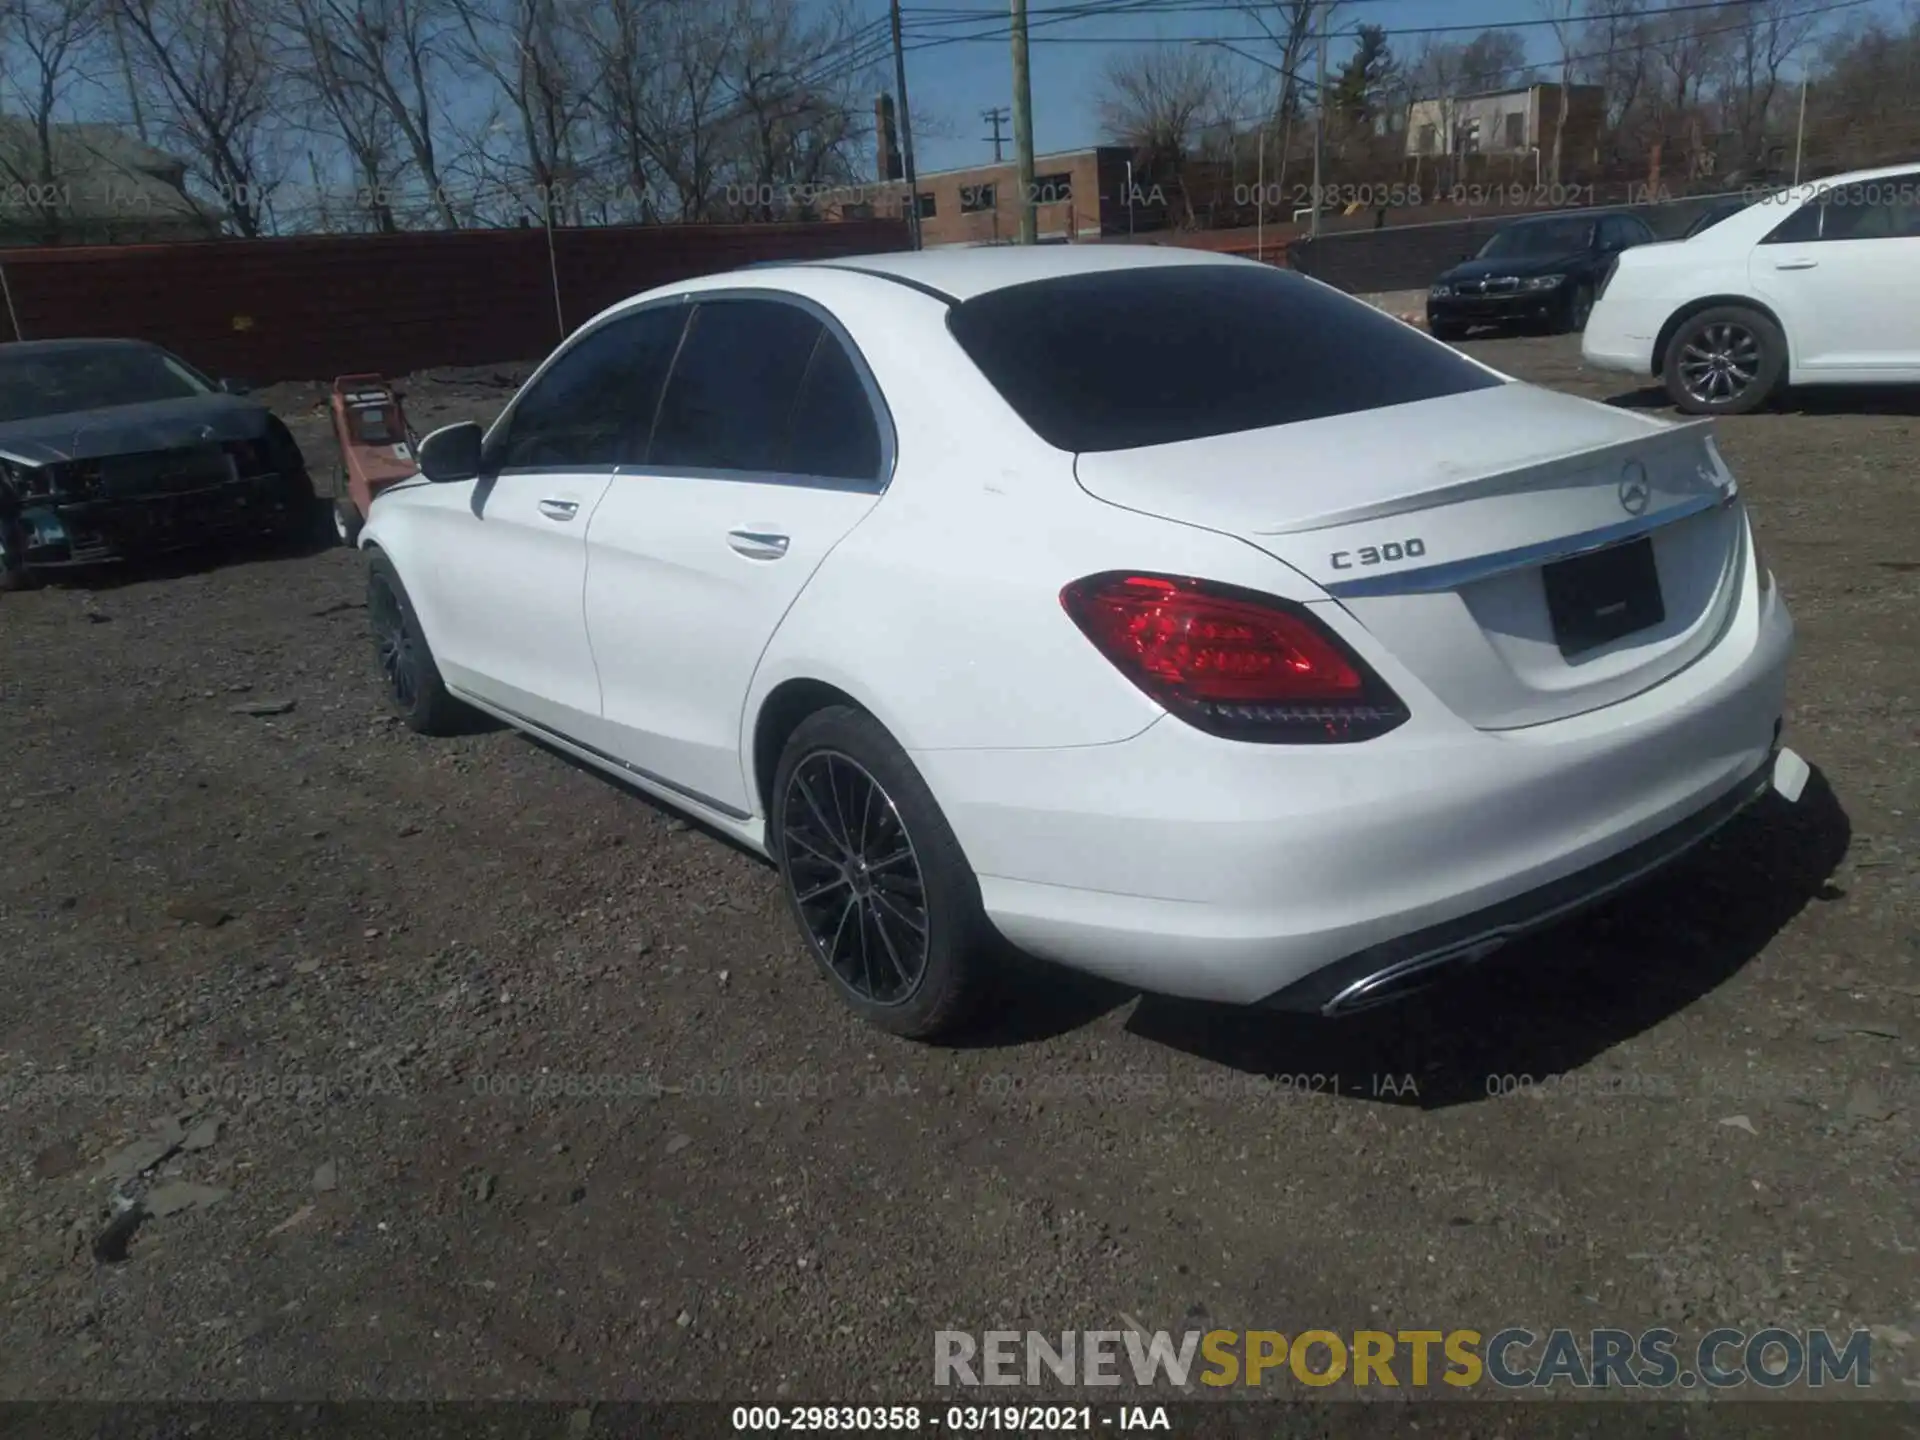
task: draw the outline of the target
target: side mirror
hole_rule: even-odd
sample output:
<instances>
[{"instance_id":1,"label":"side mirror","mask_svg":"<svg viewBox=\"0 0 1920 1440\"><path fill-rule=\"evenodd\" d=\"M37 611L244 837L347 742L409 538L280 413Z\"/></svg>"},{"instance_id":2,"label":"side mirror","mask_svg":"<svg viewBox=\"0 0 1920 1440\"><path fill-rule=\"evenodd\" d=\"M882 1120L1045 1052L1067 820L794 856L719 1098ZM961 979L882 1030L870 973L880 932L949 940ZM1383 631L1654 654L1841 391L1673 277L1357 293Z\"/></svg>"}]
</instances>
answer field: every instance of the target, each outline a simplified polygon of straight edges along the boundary
<instances>
[{"instance_id":1,"label":"side mirror","mask_svg":"<svg viewBox=\"0 0 1920 1440\"><path fill-rule=\"evenodd\" d=\"M431 482L448 483L474 479L481 473L484 431L478 423L468 421L442 427L423 438L416 449L420 472Z\"/></svg>"},{"instance_id":2,"label":"side mirror","mask_svg":"<svg viewBox=\"0 0 1920 1440\"><path fill-rule=\"evenodd\" d=\"M254 387L247 382L229 377L223 377L217 383L217 387L221 393L236 396L243 396L249 394Z\"/></svg>"}]
</instances>

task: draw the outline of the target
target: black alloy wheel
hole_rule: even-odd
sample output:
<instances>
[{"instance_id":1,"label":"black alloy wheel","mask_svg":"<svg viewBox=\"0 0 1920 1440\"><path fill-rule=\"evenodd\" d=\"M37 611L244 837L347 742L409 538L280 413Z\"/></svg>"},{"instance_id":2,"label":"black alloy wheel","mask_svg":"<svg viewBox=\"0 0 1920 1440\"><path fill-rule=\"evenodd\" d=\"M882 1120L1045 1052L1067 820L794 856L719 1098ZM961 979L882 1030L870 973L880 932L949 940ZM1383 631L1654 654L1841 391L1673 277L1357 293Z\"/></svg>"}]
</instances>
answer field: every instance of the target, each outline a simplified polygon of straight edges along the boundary
<instances>
[{"instance_id":1,"label":"black alloy wheel","mask_svg":"<svg viewBox=\"0 0 1920 1440\"><path fill-rule=\"evenodd\" d=\"M932 792L906 752L874 717L849 705L816 710L800 722L786 741L769 789L768 850L780 870L789 905L815 963L840 997L862 1019L891 1034L923 1040L945 1037L965 1027L997 978L999 939L984 913L977 879Z\"/></svg>"},{"instance_id":2,"label":"black alloy wheel","mask_svg":"<svg viewBox=\"0 0 1920 1440\"><path fill-rule=\"evenodd\" d=\"M472 712L446 689L414 608L389 558L376 552L369 567L367 611L369 627L388 705L410 728L424 735L458 734L472 717Z\"/></svg>"},{"instance_id":3,"label":"black alloy wheel","mask_svg":"<svg viewBox=\"0 0 1920 1440\"><path fill-rule=\"evenodd\" d=\"M386 687L388 700L403 714L410 711L418 700L420 691L419 658L405 611L393 589L381 576L370 582L368 609L378 662Z\"/></svg>"},{"instance_id":4,"label":"black alloy wheel","mask_svg":"<svg viewBox=\"0 0 1920 1440\"><path fill-rule=\"evenodd\" d=\"M819 957L854 996L875 1005L895 1005L912 995L925 975L929 952L929 920L926 887L915 848L895 805L879 782L854 758L833 750L820 750L810 753L790 774L782 808L782 841L795 906Z\"/></svg>"}]
</instances>

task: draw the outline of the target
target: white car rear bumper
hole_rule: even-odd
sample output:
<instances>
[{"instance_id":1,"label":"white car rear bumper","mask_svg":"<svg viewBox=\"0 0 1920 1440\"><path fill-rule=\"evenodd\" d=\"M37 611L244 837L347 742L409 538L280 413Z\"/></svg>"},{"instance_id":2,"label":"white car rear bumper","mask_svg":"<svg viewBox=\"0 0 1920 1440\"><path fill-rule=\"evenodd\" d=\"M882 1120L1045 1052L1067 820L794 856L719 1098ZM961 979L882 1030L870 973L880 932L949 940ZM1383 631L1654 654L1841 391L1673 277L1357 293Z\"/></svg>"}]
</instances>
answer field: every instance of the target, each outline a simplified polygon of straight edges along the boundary
<instances>
[{"instance_id":1,"label":"white car rear bumper","mask_svg":"<svg viewBox=\"0 0 1920 1440\"><path fill-rule=\"evenodd\" d=\"M1765 789L1782 706L1793 624L1776 590L1750 587L1722 642L1692 665L1639 697L1570 719L1502 733L1475 730L1409 695L1416 720L1379 740L1348 746L1261 746L1216 740L1167 717L1127 742L1067 749L922 751L914 754L978 875L987 912L1007 938L1031 952L1147 991L1244 1004L1266 1001L1321 1009L1356 976L1563 912L1661 862L1689 835Z\"/></svg>"},{"instance_id":2,"label":"white car rear bumper","mask_svg":"<svg viewBox=\"0 0 1920 1440\"><path fill-rule=\"evenodd\" d=\"M1604 297L1595 306L1582 333L1582 357L1585 364L1593 368L1648 377L1654 374L1653 354L1660 321L1643 308L1620 300L1611 303Z\"/></svg>"}]
</instances>

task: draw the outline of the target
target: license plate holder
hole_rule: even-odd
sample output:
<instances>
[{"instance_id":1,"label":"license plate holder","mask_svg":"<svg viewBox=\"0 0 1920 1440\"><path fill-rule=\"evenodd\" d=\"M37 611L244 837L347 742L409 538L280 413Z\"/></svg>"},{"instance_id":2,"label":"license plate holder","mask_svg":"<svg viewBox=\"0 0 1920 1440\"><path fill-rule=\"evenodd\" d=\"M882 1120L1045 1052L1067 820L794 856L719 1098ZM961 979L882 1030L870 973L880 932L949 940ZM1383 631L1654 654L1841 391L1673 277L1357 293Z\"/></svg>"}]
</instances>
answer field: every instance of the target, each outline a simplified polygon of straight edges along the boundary
<instances>
[{"instance_id":1,"label":"license plate holder","mask_svg":"<svg viewBox=\"0 0 1920 1440\"><path fill-rule=\"evenodd\" d=\"M1549 564L1541 571L1554 638L1564 658L1573 659L1623 637L1662 623L1666 617L1651 537L1642 537Z\"/></svg>"}]
</instances>

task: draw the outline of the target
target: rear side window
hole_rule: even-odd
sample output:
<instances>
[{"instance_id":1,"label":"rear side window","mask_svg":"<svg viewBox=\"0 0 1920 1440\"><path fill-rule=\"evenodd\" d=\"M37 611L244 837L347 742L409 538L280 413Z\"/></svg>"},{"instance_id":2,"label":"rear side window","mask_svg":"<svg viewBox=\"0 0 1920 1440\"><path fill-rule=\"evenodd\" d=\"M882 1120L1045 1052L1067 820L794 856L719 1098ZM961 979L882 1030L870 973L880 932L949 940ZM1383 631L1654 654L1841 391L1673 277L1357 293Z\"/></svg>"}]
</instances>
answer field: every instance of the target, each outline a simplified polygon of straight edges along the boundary
<instances>
[{"instance_id":1,"label":"rear side window","mask_svg":"<svg viewBox=\"0 0 1920 1440\"><path fill-rule=\"evenodd\" d=\"M841 341L832 333L823 331L813 353L792 414L789 445L784 468L794 474L856 480L881 479L882 447L874 411L860 376Z\"/></svg>"},{"instance_id":2,"label":"rear side window","mask_svg":"<svg viewBox=\"0 0 1920 1440\"><path fill-rule=\"evenodd\" d=\"M1061 276L990 291L954 307L947 321L956 340L1018 415L1047 443L1072 452L1110 451L1164 444L1395 406L1497 386L1506 383L1394 318L1294 275L1262 266L1200 263Z\"/></svg>"},{"instance_id":3,"label":"rear side window","mask_svg":"<svg viewBox=\"0 0 1920 1440\"><path fill-rule=\"evenodd\" d=\"M795 305L738 298L698 304L663 398L647 462L651 466L774 472L785 470L790 419L824 328L817 318Z\"/></svg>"},{"instance_id":4,"label":"rear side window","mask_svg":"<svg viewBox=\"0 0 1920 1440\"><path fill-rule=\"evenodd\" d=\"M686 306L672 305L640 311L612 320L574 341L516 401L497 449L499 468L605 468L630 461L644 449L646 436L687 315Z\"/></svg>"}]
</instances>

